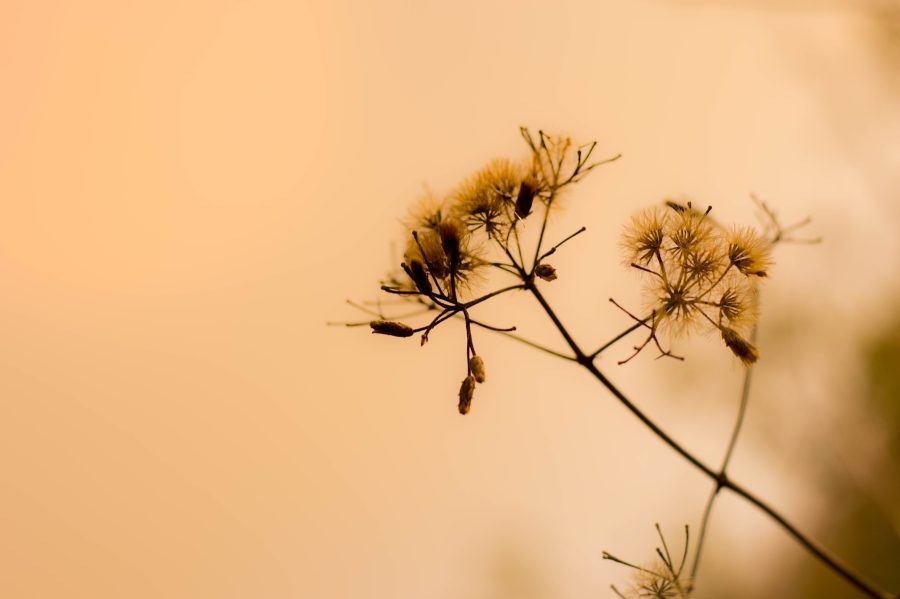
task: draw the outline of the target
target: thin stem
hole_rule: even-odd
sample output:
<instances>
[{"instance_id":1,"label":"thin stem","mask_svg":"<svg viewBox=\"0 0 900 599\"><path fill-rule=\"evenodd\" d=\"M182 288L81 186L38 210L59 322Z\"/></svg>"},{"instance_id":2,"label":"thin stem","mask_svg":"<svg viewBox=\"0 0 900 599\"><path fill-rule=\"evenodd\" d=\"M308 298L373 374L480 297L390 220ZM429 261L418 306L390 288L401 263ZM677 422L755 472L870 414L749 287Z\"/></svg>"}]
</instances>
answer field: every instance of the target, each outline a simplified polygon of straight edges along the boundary
<instances>
[{"instance_id":1,"label":"thin stem","mask_svg":"<svg viewBox=\"0 0 900 599\"><path fill-rule=\"evenodd\" d=\"M637 322L620 333L593 352L589 356L592 360L599 356L602 352L632 332L643 326L651 317L652 315Z\"/></svg>"},{"instance_id":2,"label":"thin stem","mask_svg":"<svg viewBox=\"0 0 900 599\"><path fill-rule=\"evenodd\" d=\"M487 330L494 332L506 333L511 332L516 330L516 326L504 327L500 327L488 324L474 320L470 316L469 321L474 325L479 326Z\"/></svg>"},{"instance_id":3,"label":"thin stem","mask_svg":"<svg viewBox=\"0 0 900 599\"><path fill-rule=\"evenodd\" d=\"M748 402L753 370L752 366L745 369L738 412L722 462L719 472L722 476L726 476L726 470L728 466L744 421ZM722 487L716 482L706 502L703 512L690 578L690 588L693 589L700 563L710 517L713 505ZM750 335L750 342L755 344L758 328L755 324Z\"/></svg>"},{"instance_id":4,"label":"thin stem","mask_svg":"<svg viewBox=\"0 0 900 599\"><path fill-rule=\"evenodd\" d=\"M714 502L721 488L716 482L710 493L705 504L701 521L695 553L689 581L689 590L693 590L697 574L709 520Z\"/></svg>"},{"instance_id":5,"label":"thin stem","mask_svg":"<svg viewBox=\"0 0 900 599\"><path fill-rule=\"evenodd\" d=\"M742 428L747 408L752 378L753 366L746 369L742 387L741 398L738 412L736 420L720 470L724 473L731 459L736 443L738 437ZM758 328L755 324L750 335L750 343L756 344Z\"/></svg>"},{"instance_id":6,"label":"thin stem","mask_svg":"<svg viewBox=\"0 0 900 599\"><path fill-rule=\"evenodd\" d=\"M805 548L822 562L844 578L849 583L863 593L875 599L897 599L897 595L882 590L873 583L854 571L837 557L832 555L798 530L795 526L790 523L780 514L762 500L736 483L726 479L724 486L754 505L774 520L801 544Z\"/></svg>"},{"instance_id":7,"label":"thin stem","mask_svg":"<svg viewBox=\"0 0 900 599\"><path fill-rule=\"evenodd\" d=\"M580 234L586 231L586 227L582 226L581 228L565 238L553 246L548 250L538 257L536 263L532 266L535 267L544 259L555 253L559 247L560 247L568 241Z\"/></svg>"},{"instance_id":8,"label":"thin stem","mask_svg":"<svg viewBox=\"0 0 900 599\"><path fill-rule=\"evenodd\" d=\"M491 329L495 332L497 332L506 337L541 351L562 359L569 361L577 361L575 357L557 351L525 338L513 333L506 331ZM483 326L479 321L471 320L472 324Z\"/></svg>"},{"instance_id":9,"label":"thin stem","mask_svg":"<svg viewBox=\"0 0 900 599\"><path fill-rule=\"evenodd\" d=\"M543 240L548 222L550 210L552 203L555 198L555 190L551 189L549 197L544 208L544 213L542 218L541 227L535 249L532 268L539 263ZM524 268L524 263L522 265Z\"/></svg>"},{"instance_id":10,"label":"thin stem","mask_svg":"<svg viewBox=\"0 0 900 599\"><path fill-rule=\"evenodd\" d=\"M467 309L494 297L512 290L522 289L526 288L524 284L515 284L494 291L465 303L458 304L459 309Z\"/></svg>"},{"instance_id":11,"label":"thin stem","mask_svg":"<svg viewBox=\"0 0 900 599\"><path fill-rule=\"evenodd\" d=\"M896 599L897 596L882 590L859 574L801 532L783 516L761 499L723 474L715 471L682 446L664 431L624 395L594 364L590 357L583 352L533 282L526 283L526 288L531 292L547 314L574 353L576 361L592 374L600 383L660 439L709 478L715 481L719 487L726 488L745 499L769 516L814 556L864 594L875 599Z\"/></svg>"}]
</instances>

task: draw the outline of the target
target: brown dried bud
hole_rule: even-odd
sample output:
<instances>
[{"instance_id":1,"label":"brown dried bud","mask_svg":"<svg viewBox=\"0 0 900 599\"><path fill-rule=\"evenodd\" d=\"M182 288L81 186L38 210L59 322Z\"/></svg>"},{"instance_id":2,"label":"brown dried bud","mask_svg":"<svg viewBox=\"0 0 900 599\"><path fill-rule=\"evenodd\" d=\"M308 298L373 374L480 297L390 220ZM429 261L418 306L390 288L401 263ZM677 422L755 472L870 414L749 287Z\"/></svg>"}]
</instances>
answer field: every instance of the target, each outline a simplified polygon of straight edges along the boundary
<instances>
[{"instance_id":1,"label":"brown dried bud","mask_svg":"<svg viewBox=\"0 0 900 599\"><path fill-rule=\"evenodd\" d=\"M468 232L464 224L459 219L453 218L449 218L442 221L438 226L438 231L444 252L451 261L459 257L462 242Z\"/></svg>"},{"instance_id":2,"label":"brown dried bud","mask_svg":"<svg viewBox=\"0 0 900 599\"><path fill-rule=\"evenodd\" d=\"M721 327L721 333L727 347L742 361L745 366L749 366L755 363L758 359L759 353L756 347L751 343L739 335L735 330L728 327Z\"/></svg>"},{"instance_id":3,"label":"brown dried bud","mask_svg":"<svg viewBox=\"0 0 900 599\"><path fill-rule=\"evenodd\" d=\"M528 177L521 182L518 192L515 208L515 213L519 218L524 219L530 214L533 202L536 192L536 185L532 177Z\"/></svg>"},{"instance_id":4,"label":"brown dried bud","mask_svg":"<svg viewBox=\"0 0 900 599\"><path fill-rule=\"evenodd\" d=\"M544 280L549 282L557 279L556 269L548 264L539 264L535 269L535 275Z\"/></svg>"},{"instance_id":5,"label":"brown dried bud","mask_svg":"<svg viewBox=\"0 0 900 599\"><path fill-rule=\"evenodd\" d=\"M410 261L409 265L405 264L401 265L414 283L419 292L427 296L431 296L432 288L428 274L422 262L416 259Z\"/></svg>"},{"instance_id":6,"label":"brown dried bud","mask_svg":"<svg viewBox=\"0 0 900 599\"><path fill-rule=\"evenodd\" d=\"M471 372L474 377L476 382L480 383L484 383L486 379L485 370L483 359L480 356L476 355L469 359L469 367Z\"/></svg>"},{"instance_id":7,"label":"brown dried bud","mask_svg":"<svg viewBox=\"0 0 900 599\"><path fill-rule=\"evenodd\" d=\"M462 382L459 392L459 400L458 409L460 414L464 415L469 412L474 392L476 381L475 376L469 375Z\"/></svg>"},{"instance_id":8,"label":"brown dried bud","mask_svg":"<svg viewBox=\"0 0 900 599\"><path fill-rule=\"evenodd\" d=\"M369 323L372 330L373 334L380 334L398 337L411 337L414 333L413 329L407 325L399 322L382 320L374 320Z\"/></svg>"}]
</instances>

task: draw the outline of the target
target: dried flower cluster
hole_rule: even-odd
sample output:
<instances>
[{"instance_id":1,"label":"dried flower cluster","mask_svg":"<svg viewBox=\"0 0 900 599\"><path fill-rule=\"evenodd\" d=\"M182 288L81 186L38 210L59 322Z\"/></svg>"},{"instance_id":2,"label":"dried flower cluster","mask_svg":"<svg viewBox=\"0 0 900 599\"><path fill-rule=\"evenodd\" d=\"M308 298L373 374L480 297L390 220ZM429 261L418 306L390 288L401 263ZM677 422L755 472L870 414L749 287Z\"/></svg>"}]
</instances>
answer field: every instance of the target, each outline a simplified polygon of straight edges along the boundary
<instances>
[{"instance_id":1,"label":"dried flower cluster","mask_svg":"<svg viewBox=\"0 0 900 599\"><path fill-rule=\"evenodd\" d=\"M666 331L675 335L697 330L717 330L727 347L747 366L758 360L758 350L746 337L757 316L757 281L766 276L771 263L769 255L770 243L751 228L725 229L709 217L710 209L699 213L689 202L686 206L669 201L665 207L648 209L635 216L625 230L622 243L628 265L645 275L645 294L648 299L649 317L639 320L649 331L648 336L631 357L653 340L662 355L672 356L671 352L662 348L657 337L657 332Z\"/></svg>"},{"instance_id":2,"label":"dried flower cluster","mask_svg":"<svg viewBox=\"0 0 900 599\"><path fill-rule=\"evenodd\" d=\"M368 323L374 333L398 337L409 337L420 332L422 345L437 326L453 317L462 317L466 326L466 373L458 392L458 410L464 415L470 409L476 385L485 382L484 360L476 353L472 331L473 326L509 333L514 327L494 327L473 319L470 312L474 306L508 291L527 288L536 278L549 283L558 277L556 269L544 261L566 240L543 252L541 247L549 213L563 188L579 180L599 163L588 162L596 143L577 147L569 138L550 136L540 131L536 139L524 127L521 131L530 152L527 158L518 162L497 158L469 177L442 199L430 193L415 206L407 222L408 232L401 270L387 280L382 289L424 306L425 311L439 312L427 325L417 328L381 317ZM518 278L520 283L473 297L476 285L486 279L490 268ZM520 235L526 223L540 222L539 238L532 258L526 260ZM537 207L543 212L543 219L529 219Z\"/></svg>"}]
</instances>

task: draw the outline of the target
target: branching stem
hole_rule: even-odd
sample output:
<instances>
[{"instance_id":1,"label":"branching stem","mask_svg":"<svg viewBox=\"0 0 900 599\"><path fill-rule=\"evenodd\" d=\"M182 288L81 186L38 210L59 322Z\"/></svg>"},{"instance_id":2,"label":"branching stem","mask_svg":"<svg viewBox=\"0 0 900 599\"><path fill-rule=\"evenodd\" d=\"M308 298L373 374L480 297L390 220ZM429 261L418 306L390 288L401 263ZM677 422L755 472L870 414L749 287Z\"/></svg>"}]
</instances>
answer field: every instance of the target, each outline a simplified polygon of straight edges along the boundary
<instances>
[{"instance_id":1,"label":"branching stem","mask_svg":"<svg viewBox=\"0 0 900 599\"><path fill-rule=\"evenodd\" d=\"M896 599L897 595L884 591L845 564L802 532L767 503L737 483L728 478L723 472L714 470L703 462L664 431L613 384L595 365L591 356L584 353L533 282L528 280L525 284L527 290L531 292L571 349L575 356L575 360L592 375L615 397L661 440L709 478L713 480L720 489L728 489L755 506L775 521L791 536L814 556L865 595L874 599ZM736 426L734 431L739 431L740 426Z\"/></svg>"}]
</instances>

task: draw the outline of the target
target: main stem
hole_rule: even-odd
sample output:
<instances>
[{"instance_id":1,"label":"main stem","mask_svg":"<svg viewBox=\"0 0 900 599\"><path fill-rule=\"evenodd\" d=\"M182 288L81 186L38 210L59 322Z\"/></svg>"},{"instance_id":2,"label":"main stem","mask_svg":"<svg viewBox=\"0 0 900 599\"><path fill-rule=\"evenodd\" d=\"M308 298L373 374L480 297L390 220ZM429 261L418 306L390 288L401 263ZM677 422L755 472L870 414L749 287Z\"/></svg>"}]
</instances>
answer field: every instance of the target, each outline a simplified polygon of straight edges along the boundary
<instances>
[{"instance_id":1,"label":"main stem","mask_svg":"<svg viewBox=\"0 0 900 599\"><path fill-rule=\"evenodd\" d=\"M774 520L814 556L867 596L877 599L900 599L900 597L882 590L849 567L805 535L765 502L740 485L730 480L724 473L713 470L677 442L657 425L634 404L594 365L592 357L586 354L575 341L536 286L533 279L527 279L525 285L545 311L575 355L575 360L596 378L599 382L660 439L707 476L716 482L718 487L728 489L754 505Z\"/></svg>"}]
</instances>

